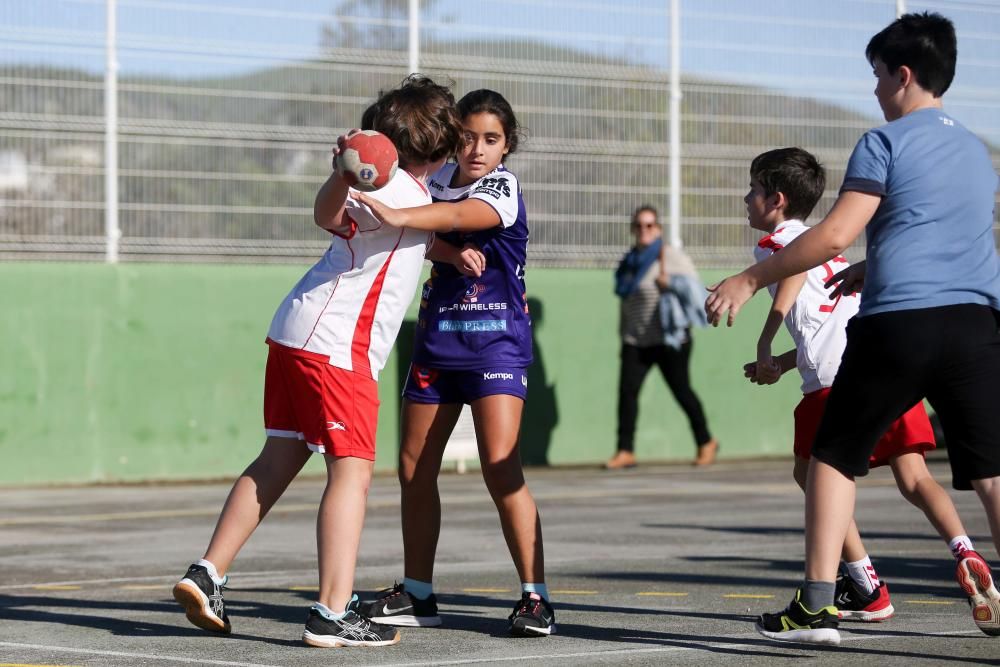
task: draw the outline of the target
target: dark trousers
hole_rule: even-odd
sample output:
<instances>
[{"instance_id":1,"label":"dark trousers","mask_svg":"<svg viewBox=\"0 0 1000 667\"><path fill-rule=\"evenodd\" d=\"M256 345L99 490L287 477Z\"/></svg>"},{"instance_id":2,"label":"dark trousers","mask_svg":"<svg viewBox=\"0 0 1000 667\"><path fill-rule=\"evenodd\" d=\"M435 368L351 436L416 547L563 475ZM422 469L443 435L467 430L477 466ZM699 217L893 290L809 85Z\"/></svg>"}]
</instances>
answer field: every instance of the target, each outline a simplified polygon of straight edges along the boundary
<instances>
[{"instance_id":1,"label":"dark trousers","mask_svg":"<svg viewBox=\"0 0 1000 667\"><path fill-rule=\"evenodd\" d=\"M689 363L692 344L690 337L679 350L666 345L650 347L639 347L623 344L621 350L621 367L619 383L618 422L618 450L634 451L634 435L638 413L638 400L641 387L651 367L656 363L672 393L686 414L697 446L711 440L701 402L691 387L689 377Z\"/></svg>"}]
</instances>

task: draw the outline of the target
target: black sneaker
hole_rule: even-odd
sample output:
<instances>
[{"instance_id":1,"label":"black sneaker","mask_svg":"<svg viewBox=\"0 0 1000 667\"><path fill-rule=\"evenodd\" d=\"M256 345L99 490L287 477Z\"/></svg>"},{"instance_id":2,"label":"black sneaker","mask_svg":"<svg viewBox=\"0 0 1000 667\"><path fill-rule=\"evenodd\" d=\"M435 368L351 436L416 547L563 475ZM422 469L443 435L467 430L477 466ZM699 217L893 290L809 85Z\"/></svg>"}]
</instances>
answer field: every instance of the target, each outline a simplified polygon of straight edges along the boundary
<instances>
[{"instance_id":1,"label":"black sneaker","mask_svg":"<svg viewBox=\"0 0 1000 667\"><path fill-rule=\"evenodd\" d=\"M521 599L514 606L514 610L509 617L510 625L509 631L511 635L524 637L543 636L553 634L556 630L554 610L547 600L536 593L523 592Z\"/></svg>"},{"instance_id":2,"label":"black sneaker","mask_svg":"<svg viewBox=\"0 0 1000 667\"><path fill-rule=\"evenodd\" d=\"M231 632L231 626L226 611L222 592L229 578L224 576L222 584L216 584L204 566L192 564L183 578L173 587L173 595L176 601L184 607L187 619L196 626L205 630L227 634Z\"/></svg>"},{"instance_id":3,"label":"black sneaker","mask_svg":"<svg viewBox=\"0 0 1000 667\"><path fill-rule=\"evenodd\" d=\"M433 593L425 600L421 600L406 592L403 584L397 583L391 588L380 591L376 599L364 602L359 605L359 612L372 620L385 625L413 627L433 627L440 626L442 622L436 603L436 597Z\"/></svg>"},{"instance_id":4,"label":"black sneaker","mask_svg":"<svg viewBox=\"0 0 1000 667\"><path fill-rule=\"evenodd\" d=\"M358 599L355 595L348 605L345 615L339 620L328 619L315 607L310 609L303 636L303 641L310 646L327 648L361 646L372 647L394 645L400 641L399 631L393 628L378 624L358 612Z\"/></svg>"},{"instance_id":5,"label":"black sneaker","mask_svg":"<svg viewBox=\"0 0 1000 667\"><path fill-rule=\"evenodd\" d=\"M804 607L801 601L801 590L797 590L795 598L784 611L774 614L763 614L758 618L755 626L757 631L764 636L777 641L835 645L840 645L840 636L838 630L838 616L837 607L827 606L813 613Z\"/></svg>"},{"instance_id":6,"label":"black sneaker","mask_svg":"<svg viewBox=\"0 0 1000 667\"><path fill-rule=\"evenodd\" d=\"M841 576L837 578L834 601L840 620L854 620L864 622L880 622L891 618L894 614L894 608L891 602L888 588L886 582L880 582L879 587L870 594L863 590L848 576Z\"/></svg>"}]
</instances>

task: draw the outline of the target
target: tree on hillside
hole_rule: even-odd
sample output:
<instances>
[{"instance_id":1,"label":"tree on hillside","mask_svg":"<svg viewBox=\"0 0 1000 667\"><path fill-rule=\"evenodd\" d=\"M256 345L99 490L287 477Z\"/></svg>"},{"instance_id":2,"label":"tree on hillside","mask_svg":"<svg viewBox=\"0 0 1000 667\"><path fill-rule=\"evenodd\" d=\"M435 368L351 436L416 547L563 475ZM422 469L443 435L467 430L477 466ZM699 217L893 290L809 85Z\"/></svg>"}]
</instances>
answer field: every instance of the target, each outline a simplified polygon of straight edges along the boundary
<instances>
[{"instance_id":1,"label":"tree on hillside","mask_svg":"<svg viewBox=\"0 0 1000 667\"><path fill-rule=\"evenodd\" d=\"M333 20L322 27L320 45L325 48L361 48L387 50L405 50L408 45L408 26L409 4L408 0L343 0L334 8ZM439 0L422 0L420 9L422 17L427 17Z\"/></svg>"}]
</instances>

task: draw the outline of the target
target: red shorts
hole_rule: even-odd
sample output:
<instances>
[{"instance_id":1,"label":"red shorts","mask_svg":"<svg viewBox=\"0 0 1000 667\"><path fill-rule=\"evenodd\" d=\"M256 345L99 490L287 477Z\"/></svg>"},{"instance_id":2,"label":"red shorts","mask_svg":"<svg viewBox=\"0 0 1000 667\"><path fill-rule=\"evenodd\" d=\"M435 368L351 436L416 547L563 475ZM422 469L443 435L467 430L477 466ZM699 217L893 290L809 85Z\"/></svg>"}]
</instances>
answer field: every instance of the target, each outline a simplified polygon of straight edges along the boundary
<instances>
[{"instance_id":1,"label":"red shorts","mask_svg":"<svg viewBox=\"0 0 1000 667\"><path fill-rule=\"evenodd\" d=\"M348 456L375 460L375 438L379 403L376 381L369 377L330 365L328 356L290 348L268 340L269 348L265 376L264 399L264 422L266 435L303 440L311 450L334 456Z\"/></svg>"},{"instance_id":2,"label":"red shorts","mask_svg":"<svg viewBox=\"0 0 1000 667\"><path fill-rule=\"evenodd\" d=\"M906 453L923 453L936 447L933 430L922 402L918 403L894 422L879 440L869 461L869 467L885 466L893 456ZM794 412L794 454L801 458L809 460L814 440L822 418L830 388L824 388L804 395Z\"/></svg>"}]
</instances>

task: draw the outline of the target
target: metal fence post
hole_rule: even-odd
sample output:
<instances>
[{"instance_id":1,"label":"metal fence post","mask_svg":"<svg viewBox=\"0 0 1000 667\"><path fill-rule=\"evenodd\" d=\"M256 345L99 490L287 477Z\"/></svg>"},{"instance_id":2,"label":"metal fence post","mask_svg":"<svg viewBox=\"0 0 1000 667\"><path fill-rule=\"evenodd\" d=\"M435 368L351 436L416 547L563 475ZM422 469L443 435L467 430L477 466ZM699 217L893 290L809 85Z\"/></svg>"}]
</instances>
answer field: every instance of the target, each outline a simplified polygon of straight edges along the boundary
<instances>
[{"instance_id":1,"label":"metal fence post","mask_svg":"<svg viewBox=\"0 0 1000 667\"><path fill-rule=\"evenodd\" d=\"M674 247L680 248L682 244L680 232L681 198L681 176L680 161L681 157L680 116L681 89L680 84L680 0L670 0L670 56L669 109L669 242Z\"/></svg>"},{"instance_id":2,"label":"metal fence post","mask_svg":"<svg viewBox=\"0 0 1000 667\"><path fill-rule=\"evenodd\" d=\"M419 0L409 0L409 19L408 26L409 30L408 51L408 59L409 73L415 73L419 71L419 56L420 52L419 33Z\"/></svg>"},{"instance_id":3,"label":"metal fence post","mask_svg":"<svg viewBox=\"0 0 1000 667\"><path fill-rule=\"evenodd\" d=\"M116 0L106 0L106 60L104 86L105 146L104 164L105 162L105 215L106 263L118 263L120 231L118 216L118 139L117 77L118 65L116 50Z\"/></svg>"}]
</instances>

